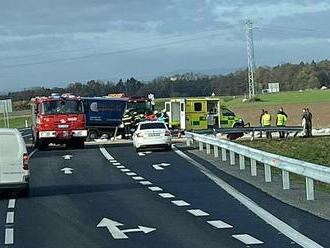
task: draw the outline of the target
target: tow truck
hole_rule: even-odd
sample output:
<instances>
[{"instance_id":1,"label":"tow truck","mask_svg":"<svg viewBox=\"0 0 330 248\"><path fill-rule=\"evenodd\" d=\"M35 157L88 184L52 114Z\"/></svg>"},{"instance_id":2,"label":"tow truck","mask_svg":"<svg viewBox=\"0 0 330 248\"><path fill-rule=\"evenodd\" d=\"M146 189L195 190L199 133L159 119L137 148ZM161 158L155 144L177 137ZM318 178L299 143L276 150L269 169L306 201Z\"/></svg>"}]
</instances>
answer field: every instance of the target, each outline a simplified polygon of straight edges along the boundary
<instances>
[{"instance_id":1,"label":"tow truck","mask_svg":"<svg viewBox=\"0 0 330 248\"><path fill-rule=\"evenodd\" d=\"M87 136L85 116L83 109L83 104L81 98L70 94L65 94L61 95L54 93L50 96L36 97L31 99L32 113L32 135L34 147L42 150L48 147L49 144L63 144L70 145L77 148L84 148L84 142Z\"/></svg>"}]
</instances>

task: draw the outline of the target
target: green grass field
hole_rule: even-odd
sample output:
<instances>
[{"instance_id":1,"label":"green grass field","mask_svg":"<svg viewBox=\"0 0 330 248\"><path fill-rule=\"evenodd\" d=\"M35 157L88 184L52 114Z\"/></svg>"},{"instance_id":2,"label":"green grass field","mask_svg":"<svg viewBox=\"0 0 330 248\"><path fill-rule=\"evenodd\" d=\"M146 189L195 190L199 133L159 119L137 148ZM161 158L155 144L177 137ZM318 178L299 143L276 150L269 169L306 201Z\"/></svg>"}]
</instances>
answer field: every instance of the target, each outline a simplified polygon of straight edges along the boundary
<instances>
[{"instance_id":1,"label":"green grass field","mask_svg":"<svg viewBox=\"0 0 330 248\"><path fill-rule=\"evenodd\" d=\"M330 102L330 90L308 90L300 92L296 91L288 92L282 92L278 93L268 94L259 95L258 97L261 101L253 102L242 102L243 97L235 97L230 100L226 101L226 105L230 107L253 107L266 106L286 104L307 104L311 103Z\"/></svg>"},{"instance_id":2,"label":"green grass field","mask_svg":"<svg viewBox=\"0 0 330 248\"><path fill-rule=\"evenodd\" d=\"M276 154L301 160L321 165L330 167L330 154L328 148L330 145L330 137L314 137L312 138L300 138L292 139L284 141L276 140L265 140L243 141L239 141L241 144ZM319 189L330 193L330 185L323 183L319 182L315 182L315 186ZM304 183L305 178L294 174L290 174L290 178L302 184ZM275 168L272 168L273 173L280 175L281 171Z\"/></svg>"},{"instance_id":3,"label":"green grass field","mask_svg":"<svg viewBox=\"0 0 330 248\"><path fill-rule=\"evenodd\" d=\"M26 121L27 119L29 127L31 124L31 115L24 115L20 116L13 116L9 118L10 127L13 128L24 128L25 126L25 119ZM0 118L0 128L1 128L5 127L4 120L3 118Z\"/></svg>"}]
</instances>

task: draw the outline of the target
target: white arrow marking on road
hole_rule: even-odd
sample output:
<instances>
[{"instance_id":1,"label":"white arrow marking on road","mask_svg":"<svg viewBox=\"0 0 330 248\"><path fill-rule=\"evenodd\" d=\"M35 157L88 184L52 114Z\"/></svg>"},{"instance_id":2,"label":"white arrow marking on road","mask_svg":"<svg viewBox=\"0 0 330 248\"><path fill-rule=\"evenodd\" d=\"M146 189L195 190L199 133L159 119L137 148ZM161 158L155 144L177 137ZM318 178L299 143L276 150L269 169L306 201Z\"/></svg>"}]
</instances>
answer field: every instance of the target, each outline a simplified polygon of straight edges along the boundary
<instances>
[{"instance_id":1,"label":"white arrow marking on road","mask_svg":"<svg viewBox=\"0 0 330 248\"><path fill-rule=\"evenodd\" d=\"M72 157L72 155L66 155L62 156L65 160L70 160Z\"/></svg>"},{"instance_id":2,"label":"white arrow marking on road","mask_svg":"<svg viewBox=\"0 0 330 248\"><path fill-rule=\"evenodd\" d=\"M66 174L72 174L72 172L74 169L67 167L64 168L60 170L64 172L64 174L68 175Z\"/></svg>"},{"instance_id":3,"label":"white arrow marking on road","mask_svg":"<svg viewBox=\"0 0 330 248\"><path fill-rule=\"evenodd\" d=\"M164 170L163 166L164 167L167 167L171 165L168 163L159 163L161 164L156 164L152 165L154 169L159 170Z\"/></svg>"},{"instance_id":4,"label":"white arrow marking on road","mask_svg":"<svg viewBox=\"0 0 330 248\"><path fill-rule=\"evenodd\" d=\"M156 228L151 228L142 226L138 226L138 228L132 229L121 230L117 227L124 225L123 224L112 220L107 218L103 218L97 226L98 227L105 227L107 228L114 239L128 239L128 236L124 233L137 232L142 232L146 234L156 230Z\"/></svg>"}]
</instances>

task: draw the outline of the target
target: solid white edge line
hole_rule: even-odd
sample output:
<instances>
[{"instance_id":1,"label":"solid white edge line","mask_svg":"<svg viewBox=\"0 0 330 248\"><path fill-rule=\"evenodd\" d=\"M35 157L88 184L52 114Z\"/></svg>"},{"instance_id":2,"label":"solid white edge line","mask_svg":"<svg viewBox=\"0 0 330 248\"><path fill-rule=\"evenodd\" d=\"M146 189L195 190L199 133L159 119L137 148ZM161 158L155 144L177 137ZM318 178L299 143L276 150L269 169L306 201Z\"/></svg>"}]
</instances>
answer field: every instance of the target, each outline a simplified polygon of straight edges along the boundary
<instances>
[{"instance_id":1,"label":"solid white edge line","mask_svg":"<svg viewBox=\"0 0 330 248\"><path fill-rule=\"evenodd\" d=\"M8 208L15 208L16 199L9 199L8 206Z\"/></svg>"},{"instance_id":2,"label":"solid white edge line","mask_svg":"<svg viewBox=\"0 0 330 248\"><path fill-rule=\"evenodd\" d=\"M14 212L7 212L6 219L6 224L13 224L14 222Z\"/></svg>"},{"instance_id":3,"label":"solid white edge line","mask_svg":"<svg viewBox=\"0 0 330 248\"><path fill-rule=\"evenodd\" d=\"M232 237L242 242L246 245L250 245L263 244L264 242L259 240L248 234L239 234L235 235L232 235Z\"/></svg>"},{"instance_id":4,"label":"solid white edge line","mask_svg":"<svg viewBox=\"0 0 330 248\"><path fill-rule=\"evenodd\" d=\"M6 228L5 231L5 245L15 244L14 243L14 228Z\"/></svg>"},{"instance_id":5,"label":"solid white edge line","mask_svg":"<svg viewBox=\"0 0 330 248\"><path fill-rule=\"evenodd\" d=\"M37 149L35 149L29 154L29 158L31 158L37 151Z\"/></svg>"},{"instance_id":6,"label":"solid white edge line","mask_svg":"<svg viewBox=\"0 0 330 248\"><path fill-rule=\"evenodd\" d=\"M107 160L114 160L114 159L108 152L104 147L100 147L99 149L104 156Z\"/></svg>"},{"instance_id":7,"label":"solid white edge line","mask_svg":"<svg viewBox=\"0 0 330 248\"><path fill-rule=\"evenodd\" d=\"M310 248L308 247L319 248L324 247L320 245L306 236L302 234L266 210L261 207L249 198L243 194L221 179L216 176L202 165L175 147L172 149L180 156L186 160L200 169L200 171L224 190L230 195L236 199L255 214L279 231L292 240L296 243L303 247Z\"/></svg>"}]
</instances>

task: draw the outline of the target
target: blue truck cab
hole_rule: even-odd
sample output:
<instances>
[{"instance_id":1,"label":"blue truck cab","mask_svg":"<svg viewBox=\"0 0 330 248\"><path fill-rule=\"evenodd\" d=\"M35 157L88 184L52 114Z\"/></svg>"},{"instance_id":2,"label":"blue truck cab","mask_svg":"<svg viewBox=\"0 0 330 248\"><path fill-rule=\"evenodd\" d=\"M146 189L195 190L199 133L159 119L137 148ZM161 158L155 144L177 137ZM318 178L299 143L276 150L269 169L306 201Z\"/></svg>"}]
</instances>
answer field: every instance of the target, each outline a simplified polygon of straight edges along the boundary
<instances>
[{"instance_id":1,"label":"blue truck cab","mask_svg":"<svg viewBox=\"0 0 330 248\"><path fill-rule=\"evenodd\" d=\"M84 106L84 110L86 118L86 127L88 130L88 139L94 139L100 137L104 134L111 136L115 135L122 122L123 115L126 108L128 99L126 98L92 97L83 97L82 99Z\"/></svg>"}]
</instances>

